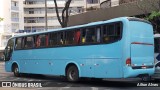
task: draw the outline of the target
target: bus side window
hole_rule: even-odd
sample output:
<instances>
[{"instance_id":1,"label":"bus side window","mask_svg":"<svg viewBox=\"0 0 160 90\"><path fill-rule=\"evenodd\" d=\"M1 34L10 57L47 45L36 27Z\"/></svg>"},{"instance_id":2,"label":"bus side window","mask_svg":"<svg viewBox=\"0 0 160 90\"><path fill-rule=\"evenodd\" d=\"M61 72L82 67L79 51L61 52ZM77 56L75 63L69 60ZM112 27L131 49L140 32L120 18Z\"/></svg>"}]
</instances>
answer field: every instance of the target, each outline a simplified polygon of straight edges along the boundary
<instances>
[{"instance_id":1,"label":"bus side window","mask_svg":"<svg viewBox=\"0 0 160 90\"><path fill-rule=\"evenodd\" d=\"M103 42L107 43L116 41L120 39L121 37L121 24L119 23L113 23L115 24L105 25L103 27L103 32L102 36Z\"/></svg>"},{"instance_id":2,"label":"bus side window","mask_svg":"<svg viewBox=\"0 0 160 90\"><path fill-rule=\"evenodd\" d=\"M86 30L86 43L92 43L96 42L96 35L95 28L89 28L87 29Z\"/></svg>"},{"instance_id":3,"label":"bus side window","mask_svg":"<svg viewBox=\"0 0 160 90\"><path fill-rule=\"evenodd\" d=\"M40 39L39 34L36 38L36 47L40 47Z\"/></svg>"},{"instance_id":4,"label":"bus side window","mask_svg":"<svg viewBox=\"0 0 160 90\"><path fill-rule=\"evenodd\" d=\"M107 28L108 30L107 25L106 25L104 26L103 27L103 35L102 36L103 42L108 42L109 40L109 36L107 36Z\"/></svg>"},{"instance_id":5,"label":"bus side window","mask_svg":"<svg viewBox=\"0 0 160 90\"><path fill-rule=\"evenodd\" d=\"M110 24L112 25L108 25L107 34L108 37L109 35L109 42L110 42L114 41L115 35L115 29L114 24Z\"/></svg>"},{"instance_id":6,"label":"bus side window","mask_svg":"<svg viewBox=\"0 0 160 90\"><path fill-rule=\"evenodd\" d=\"M45 39L46 41L45 35L40 35L40 46L43 47L46 45Z\"/></svg>"},{"instance_id":7,"label":"bus side window","mask_svg":"<svg viewBox=\"0 0 160 90\"><path fill-rule=\"evenodd\" d=\"M115 38L116 40L121 38L121 24L120 23L116 23L115 26Z\"/></svg>"},{"instance_id":8,"label":"bus side window","mask_svg":"<svg viewBox=\"0 0 160 90\"><path fill-rule=\"evenodd\" d=\"M26 38L27 37L22 37L22 49L25 48Z\"/></svg>"},{"instance_id":9,"label":"bus side window","mask_svg":"<svg viewBox=\"0 0 160 90\"><path fill-rule=\"evenodd\" d=\"M46 37L46 41L45 39L46 43L45 41L46 47L47 47L49 43L48 40L49 42L49 37L47 33Z\"/></svg>"},{"instance_id":10,"label":"bus side window","mask_svg":"<svg viewBox=\"0 0 160 90\"><path fill-rule=\"evenodd\" d=\"M34 41L33 36L28 36L30 37L26 37L25 49L26 48L33 48L34 46Z\"/></svg>"},{"instance_id":11,"label":"bus side window","mask_svg":"<svg viewBox=\"0 0 160 90\"><path fill-rule=\"evenodd\" d=\"M57 44L57 33L50 33L49 36L50 34L49 39L49 46L56 46Z\"/></svg>"},{"instance_id":12,"label":"bus side window","mask_svg":"<svg viewBox=\"0 0 160 90\"><path fill-rule=\"evenodd\" d=\"M74 40L74 31L73 30L71 31L66 31L65 34L65 43L66 45L70 45L73 44Z\"/></svg>"},{"instance_id":13,"label":"bus side window","mask_svg":"<svg viewBox=\"0 0 160 90\"><path fill-rule=\"evenodd\" d=\"M101 40L101 29L102 28L98 27L96 29L96 42L100 42Z\"/></svg>"},{"instance_id":14,"label":"bus side window","mask_svg":"<svg viewBox=\"0 0 160 90\"><path fill-rule=\"evenodd\" d=\"M22 38L17 38L16 41L15 48L18 49L22 49Z\"/></svg>"},{"instance_id":15,"label":"bus side window","mask_svg":"<svg viewBox=\"0 0 160 90\"><path fill-rule=\"evenodd\" d=\"M81 42L84 43L86 42L86 30L82 30L82 35Z\"/></svg>"},{"instance_id":16,"label":"bus side window","mask_svg":"<svg viewBox=\"0 0 160 90\"><path fill-rule=\"evenodd\" d=\"M96 28L85 28L87 29L83 29L82 32L82 41L81 39L82 43L96 43L97 41L97 36L96 35L97 31L96 33Z\"/></svg>"},{"instance_id":17,"label":"bus side window","mask_svg":"<svg viewBox=\"0 0 160 90\"><path fill-rule=\"evenodd\" d=\"M44 47L48 46L48 35L39 35L37 36L36 47Z\"/></svg>"},{"instance_id":18,"label":"bus side window","mask_svg":"<svg viewBox=\"0 0 160 90\"><path fill-rule=\"evenodd\" d=\"M63 35L64 37L63 32L58 32L60 33L56 33L58 34L57 37L57 45L63 45L64 43L64 39Z\"/></svg>"},{"instance_id":19,"label":"bus side window","mask_svg":"<svg viewBox=\"0 0 160 90\"><path fill-rule=\"evenodd\" d=\"M74 34L74 40L75 44L79 44L80 42L80 38L81 34L80 30L76 30Z\"/></svg>"}]
</instances>

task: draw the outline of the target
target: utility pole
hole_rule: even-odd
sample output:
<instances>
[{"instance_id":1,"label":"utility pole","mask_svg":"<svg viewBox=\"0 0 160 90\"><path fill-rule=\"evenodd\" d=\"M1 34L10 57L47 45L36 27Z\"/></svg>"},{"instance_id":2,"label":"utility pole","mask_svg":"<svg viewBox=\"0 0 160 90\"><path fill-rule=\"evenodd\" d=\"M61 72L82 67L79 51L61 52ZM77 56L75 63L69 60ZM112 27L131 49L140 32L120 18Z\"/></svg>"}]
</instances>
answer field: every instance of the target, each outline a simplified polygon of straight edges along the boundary
<instances>
[{"instance_id":1,"label":"utility pole","mask_svg":"<svg viewBox=\"0 0 160 90\"><path fill-rule=\"evenodd\" d=\"M47 0L45 0L45 30L47 31L48 30L48 26L47 15Z\"/></svg>"}]
</instances>

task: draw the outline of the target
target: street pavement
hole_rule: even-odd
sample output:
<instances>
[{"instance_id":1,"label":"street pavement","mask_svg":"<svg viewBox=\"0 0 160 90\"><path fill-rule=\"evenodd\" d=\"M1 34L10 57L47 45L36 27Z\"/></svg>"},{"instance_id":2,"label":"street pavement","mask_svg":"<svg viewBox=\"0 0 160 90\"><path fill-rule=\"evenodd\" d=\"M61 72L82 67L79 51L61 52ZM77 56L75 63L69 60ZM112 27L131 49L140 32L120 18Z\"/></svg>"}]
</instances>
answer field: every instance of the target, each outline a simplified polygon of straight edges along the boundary
<instances>
[{"instance_id":1,"label":"street pavement","mask_svg":"<svg viewBox=\"0 0 160 90\"><path fill-rule=\"evenodd\" d=\"M158 84L159 86L159 87L151 86L153 87L137 87L138 83L140 84L141 83L146 84L143 82L141 82L141 80L137 78L125 79L109 79L99 80L87 79L83 79L80 81L75 83L67 82L64 77L51 76L45 75L24 75L20 77L14 77L13 73L9 72L5 72L4 66L4 62L0 62L0 83L5 82L11 82L9 81L15 82L26 83L35 82L39 83L40 82L43 84L41 85L46 87L29 87L31 88L25 87L26 88L18 87L19 88L15 87L14 88L8 87L0 87L0 90L120 90L128 89L135 90L135 89L142 90L149 90L153 89L156 90L160 90L160 85L160 81L154 82L156 81L147 82L147 84L149 83L154 84Z\"/></svg>"}]
</instances>

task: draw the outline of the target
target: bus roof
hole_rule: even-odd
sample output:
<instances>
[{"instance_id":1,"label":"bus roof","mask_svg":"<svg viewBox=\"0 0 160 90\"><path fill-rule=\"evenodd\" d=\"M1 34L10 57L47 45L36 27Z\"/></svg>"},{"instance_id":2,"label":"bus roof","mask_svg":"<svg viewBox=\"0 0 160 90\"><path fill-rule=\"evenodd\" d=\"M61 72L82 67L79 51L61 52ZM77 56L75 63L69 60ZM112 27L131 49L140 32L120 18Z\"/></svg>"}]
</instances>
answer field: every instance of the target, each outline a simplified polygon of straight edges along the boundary
<instances>
[{"instance_id":1,"label":"bus roof","mask_svg":"<svg viewBox=\"0 0 160 90\"><path fill-rule=\"evenodd\" d=\"M131 21L138 21L150 24L152 23L148 21L143 19L132 17L128 17L128 20Z\"/></svg>"},{"instance_id":2,"label":"bus roof","mask_svg":"<svg viewBox=\"0 0 160 90\"><path fill-rule=\"evenodd\" d=\"M95 25L96 23L96 25L108 23L119 21L126 20L132 21L136 21L147 22L148 24L148 21L141 19L140 19L133 17L118 17L120 18L116 18L104 21L93 22L86 24L74 26L64 28L60 28L47 31L39 32L38 32L27 34L20 35L11 37L12 38L22 37L23 36L27 36L39 34L47 33L55 31L60 31L70 29L74 29L83 27Z\"/></svg>"}]
</instances>

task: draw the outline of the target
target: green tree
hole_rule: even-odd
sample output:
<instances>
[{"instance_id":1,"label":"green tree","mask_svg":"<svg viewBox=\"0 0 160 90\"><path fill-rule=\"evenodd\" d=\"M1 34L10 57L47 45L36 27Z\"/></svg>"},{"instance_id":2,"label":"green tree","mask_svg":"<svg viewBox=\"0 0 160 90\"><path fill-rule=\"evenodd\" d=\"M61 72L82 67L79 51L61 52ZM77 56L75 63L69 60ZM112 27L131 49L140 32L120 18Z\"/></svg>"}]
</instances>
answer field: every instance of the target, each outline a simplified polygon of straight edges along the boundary
<instances>
[{"instance_id":1,"label":"green tree","mask_svg":"<svg viewBox=\"0 0 160 90\"><path fill-rule=\"evenodd\" d=\"M150 15L145 18L147 20L151 22L153 26L155 34L156 33L160 33L160 23L159 25L160 19L160 11L153 11Z\"/></svg>"},{"instance_id":2,"label":"green tree","mask_svg":"<svg viewBox=\"0 0 160 90\"><path fill-rule=\"evenodd\" d=\"M137 0L137 3L136 1L135 6L138 7L136 8L140 10L144 13L141 18L143 18L151 22L153 26L154 30L154 33L160 33L160 23L159 25L160 19L160 0ZM151 12L150 10L155 10Z\"/></svg>"},{"instance_id":3,"label":"green tree","mask_svg":"<svg viewBox=\"0 0 160 90\"><path fill-rule=\"evenodd\" d=\"M3 21L3 18L0 17L0 22Z\"/></svg>"}]
</instances>

